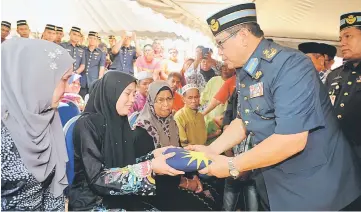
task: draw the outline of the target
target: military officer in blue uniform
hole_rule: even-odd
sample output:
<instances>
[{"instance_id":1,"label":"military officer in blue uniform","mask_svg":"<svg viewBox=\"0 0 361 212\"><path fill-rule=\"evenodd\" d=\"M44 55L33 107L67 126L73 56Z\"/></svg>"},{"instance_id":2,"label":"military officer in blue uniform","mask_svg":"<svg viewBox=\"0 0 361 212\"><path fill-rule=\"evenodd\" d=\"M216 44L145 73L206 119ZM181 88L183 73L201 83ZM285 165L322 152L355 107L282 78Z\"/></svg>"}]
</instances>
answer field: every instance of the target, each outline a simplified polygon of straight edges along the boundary
<instances>
[{"instance_id":1,"label":"military officer in blue uniform","mask_svg":"<svg viewBox=\"0 0 361 212\"><path fill-rule=\"evenodd\" d=\"M55 42L56 38L56 26L51 24L47 24L45 27L44 31L42 35L42 39L45 40L52 42Z\"/></svg>"},{"instance_id":2,"label":"military officer in blue uniform","mask_svg":"<svg viewBox=\"0 0 361 212\"><path fill-rule=\"evenodd\" d=\"M62 40L62 39L64 36L63 27L57 26L56 27L56 36L55 43L60 44Z\"/></svg>"},{"instance_id":3,"label":"military officer in blue uniform","mask_svg":"<svg viewBox=\"0 0 361 212\"><path fill-rule=\"evenodd\" d=\"M330 99L334 107L336 117L342 128L344 133L349 140L356 151L361 161L361 46L359 45L361 41L361 12L343 14L341 17L340 34L341 50L345 63L340 67L331 72L328 76L326 81L326 85L328 89Z\"/></svg>"},{"instance_id":4,"label":"military officer in blue uniform","mask_svg":"<svg viewBox=\"0 0 361 212\"><path fill-rule=\"evenodd\" d=\"M121 37L121 38L112 48L112 52L114 59L112 63L109 68L109 70L117 71L121 71L129 74L134 75L134 63L136 59L140 54L141 56L141 50L136 39L136 35L135 32L127 32L127 33L123 31ZM135 42L135 47L130 45L132 40Z\"/></svg>"},{"instance_id":5,"label":"military officer in blue uniform","mask_svg":"<svg viewBox=\"0 0 361 212\"><path fill-rule=\"evenodd\" d=\"M234 67L242 67L238 72L237 90L238 94L238 112L237 117L227 128L220 137L209 146L191 146L187 149L206 152L212 163L199 173L213 175L220 178L232 176L236 178L252 170L262 202L272 210L339 210L354 202L361 194L361 181L360 164L355 161L355 156L350 146L342 132L332 111L332 106L325 87L319 79L316 71L310 59L299 51L281 46L265 39L263 32L257 22L255 3L248 3L234 6L221 11L210 17L207 21L216 39L220 55L224 61ZM227 157L220 154L236 145L245 139L248 134L253 148L235 157Z\"/></svg>"},{"instance_id":6,"label":"military officer in blue uniform","mask_svg":"<svg viewBox=\"0 0 361 212\"><path fill-rule=\"evenodd\" d=\"M29 38L30 36L30 29L28 24L26 20L18 20L17 23L17 33L21 36L19 37L25 38Z\"/></svg>"},{"instance_id":7,"label":"military officer in blue uniform","mask_svg":"<svg viewBox=\"0 0 361 212\"><path fill-rule=\"evenodd\" d=\"M105 67L105 54L101 49L97 47L98 43L98 33L93 31L90 31L88 35L88 46L85 50L85 70L86 71L82 72L82 76L80 79L81 88L81 92L79 93L81 96L85 96L88 92L88 90L92 83L96 80L102 77L103 77L105 70L104 65Z\"/></svg>"},{"instance_id":8,"label":"military officer in blue uniform","mask_svg":"<svg viewBox=\"0 0 361 212\"><path fill-rule=\"evenodd\" d=\"M6 21L2 21L1 24L1 43L6 40L6 37L10 34L11 28L11 23Z\"/></svg>"},{"instance_id":9,"label":"military officer in blue uniform","mask_svg":"<svg viewBox=\"0 0 361 212\"><path fill-rule=\"evenodd\" d=\"M72 56L75 61L73 64L73 69L77 74L81 74L84 71L85 67L85 50L77 43L80 41L81 35L81 30L79 27L75 27L73 26L69 34L71 39L67 42L65 42L60 44L63 48L67 50L70 55L71 56Z\"/></svg>"},{"instance_id":10,"label":"military officer in blue uniform","mask_svg":"<svg viewBox=\"0 0 361 212\"><path fill-rule=\"evenodd\" d=\"M114 47L117 42L116 43L116 39L114 35L109 35L108 38L109 43L110 47L109 49L108 47L108 53L111 61L113 62L114 60L114 56L112 52L112 48Z\"/></svg>"}]
</instances>

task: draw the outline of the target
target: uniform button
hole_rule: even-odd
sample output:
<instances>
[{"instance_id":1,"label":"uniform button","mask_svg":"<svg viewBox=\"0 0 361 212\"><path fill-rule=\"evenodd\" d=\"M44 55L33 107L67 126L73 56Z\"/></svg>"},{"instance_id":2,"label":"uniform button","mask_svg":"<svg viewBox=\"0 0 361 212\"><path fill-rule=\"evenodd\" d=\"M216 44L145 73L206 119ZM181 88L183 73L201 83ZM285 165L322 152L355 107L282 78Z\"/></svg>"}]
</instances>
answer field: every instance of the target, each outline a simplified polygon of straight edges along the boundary
<instances>
[{"instance_id":1,"label":"uniform button","mask_svg":"<svg viewBox=\"0 0 361 212\"><path fill-rule=\"evenodd\" d=\"M244 88L245 88L245 84L241 84L241 87Z\"/></svg>"},{"instance_id":2,"label":"uniform button","mask_svg":"<svg viewBox=\"0 0 361 212\"><path fill-rule=\"evenodd\" d=\"M346 84L351 85L352 85L352 82L350 81Z\"/></svg>"},{"instance_id":3,"label":"uniform button","mask_svg":"<svg viewBox=\"0 0 361 212\"><path fill-rule=\"evenodd\" d=\"M329 92L330 96L332 93L330 90Z\"/></svg>"},{"instance_id":4,"label":"uniform button","mask_svg":"<svg viewBox=\"0 0 361 212\"><path fill-rule=\"evenodd\" d=\"M249 109L245 109L245 113L247 114L251 111Z\"/></svg>"},{"instance_id":5,"label":"uniform button","mask_svg":"<svg viewBox=\"0 0 361 212\"><path fill-rule=\"evenodd\" d=\"M245 95L244 100L248 100L248 97L246 96Z\"/></svg>"},{"instance_id":6,"label":"uniform button","mask_svg":"<svg viewBox=\"0 0 361 212\"><path fill-rule=\"evenodd\" d=\"M341 102L340 107L344 107L344 103L342 103Z\"/></svg>"},{"instance_id":7,"label":"uniform button","mask_svg":"<svg viewBox=\"0 0 361 212\"><path fill-rule=\"evenodd\" d=\"M335 89L339 89L339 85L338 84L335 88Z\"/></svg>"},{"instance_id":8,"label":"uniform button","mask_svg":"<svg viewBox=\"0 0 361 212\"><path fill-rule=\"evenodd\" d=\"M249 123L249 122L250 121L246 121L244 122L247 127Z\"/></svg>"},{"instance_id":9,"label":"uniform button","mask_svg":"<svg viewBox=\"0 0 361 212\"><path fill-rule=\"evenodd\" d=\"M346 92L345 91L344 96L348 96L348 92Z\"/></svg>"},{"instance_id":10,"label":"uniform button","mask_svg":"<svg viewBox=\"0 0 361 212\"><path fill-rule=\"evenodd\" d=\"M342 115L337 115L337 118L340 119L342 118Z\"/></svg>"},{"instance_id":11,"label":"uniform button","mask_svg":"<svg viewBox=\"0 0 361 212\"><path fill-rule=\"evenodd\" d=\"M88 75L88 73L85 74Z\"/></svg>"}]
</instances>

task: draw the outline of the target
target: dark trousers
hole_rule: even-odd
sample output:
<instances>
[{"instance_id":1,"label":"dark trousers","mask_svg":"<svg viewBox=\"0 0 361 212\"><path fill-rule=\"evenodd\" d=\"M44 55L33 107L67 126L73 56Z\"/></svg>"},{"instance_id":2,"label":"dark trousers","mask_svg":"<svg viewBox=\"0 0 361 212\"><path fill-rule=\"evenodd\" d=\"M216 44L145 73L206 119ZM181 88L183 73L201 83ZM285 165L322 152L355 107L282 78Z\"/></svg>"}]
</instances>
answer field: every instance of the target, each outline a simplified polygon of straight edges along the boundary
<instances>
[{"instance_id":1,"label":"dark trousers","mask_svg":"<svg viewBox=\"0 0 361 212\"><path fill-rule=\"evenodd\" d=\"M85 88L81 87L79 94L84 100L86 94L88 94L88 88Z\"/></svg>"},{"instance_id":2,"label":"dark trousers","mask_svg":"<svg viewBox=\"0 0 361 212\"><path fill-rule=\"evenodd\" d=\"M225 184L224 194L223 199L223 211L234 211L239 208L241 211L260 211L265 209L259 199L254 180L250 179L245 181L231 178L227 178Z\"/></svg>"}]
</instances>

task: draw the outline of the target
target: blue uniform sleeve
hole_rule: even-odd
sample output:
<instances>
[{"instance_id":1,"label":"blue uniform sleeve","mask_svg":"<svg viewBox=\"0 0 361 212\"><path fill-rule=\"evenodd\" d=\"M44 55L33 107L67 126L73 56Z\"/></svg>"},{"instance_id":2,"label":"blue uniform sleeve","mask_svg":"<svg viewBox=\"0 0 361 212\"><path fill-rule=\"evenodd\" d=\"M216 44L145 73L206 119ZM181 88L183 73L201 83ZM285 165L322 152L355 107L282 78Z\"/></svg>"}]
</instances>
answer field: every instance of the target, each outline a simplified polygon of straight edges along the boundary
<instances>
[{"instance_id":1,"label":"blue uniform sleeve","mask_svg":"<svg viewBox=\"0 0 361 212\"><path fill-rule=\"evenodd\" d=\"M85 51L82 55L81 62L80 60L80 65L85 65L86 59L85 55L86 57Z\"/></svg>"},{"instance_id":2,"label":"blue uniform sleeve","mask_svg":"<svg viewBox=\"0 0 361 212\"><path fill-rule=\"evenodd\" d=\"M133 60L135 61L137 58L137 54L135 46L133 49Z\"/></svg>"},{"instance_id":3,"label":"blue uniform sleeve","mask_svg":"<svg viewBox=\"0 0 361 212\"><path fill-rule=\"evenodd\" d=\"M275 78L271 87L271 91L273 94L273 100L275 109L276 123L275 134L294 134L315 129L315 128L324 126L324 118L319 97L320 83L317 78L317 74L313 65L310 59L303 55L295 54L288 59L283 66Z\"/></svg>"},{"instance_id":4,"label":"blue uniform sleeve","mask_svg":"<svg viewBox=\"0 0 361 212\"><path fill-rule=\"evenodd\" d=\"M106 53L102 52L101 51L100 65L100 67L104 67L106 63Z\"/></svg>"}]
</instances>

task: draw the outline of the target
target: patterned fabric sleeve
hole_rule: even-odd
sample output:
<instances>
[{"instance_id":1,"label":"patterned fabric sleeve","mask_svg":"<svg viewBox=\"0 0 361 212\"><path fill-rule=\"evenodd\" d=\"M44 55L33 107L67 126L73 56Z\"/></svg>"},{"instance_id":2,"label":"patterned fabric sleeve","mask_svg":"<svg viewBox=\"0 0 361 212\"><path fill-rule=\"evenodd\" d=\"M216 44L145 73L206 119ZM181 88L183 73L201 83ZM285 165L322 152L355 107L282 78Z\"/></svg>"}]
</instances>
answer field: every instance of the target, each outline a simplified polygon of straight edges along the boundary
<instances>
[{"instance_id":1,"label":"patterned fabric sleeve","mask_svg":"<svg viewBox=\"0 0 361 212\"><path fill-rule=\"evenodd\" d=\"M117 168L105 169L102 173L100 177L101 181L108 187L113 189L108 190L110 195L120 195L133 194L146 196L155 194L155 181L149 173L150 165L149 161L142 162L122 168Z\"/></svg>"},{"instance_id":2,"label":"patterned fabric sleeve","mask_svg":"<svg viewBox=\"0 0 361 212\"><path fill-rule=\"evenodd\" d=\"M156 187L155 182L151 175L152 172L150 160L153 157L151 153L141 158L143 162L136 161L135 164L124 167L104 167L102 154L98 147L99 141L102 139L99 131L100 127L95 125L85 117L86 118L80 118L77 123L74 130L75 134L79 133L79 140L75 139L74 146L75 152L79 151L79 155L82 161L85 176L90 187L99 195L125 195L129 194L140 195L153 195Z\"/></svg>"},{"instance_id":3,"label":"patterned fabric sleeve","mask_svg":"<svg viewBox=\"0 0 361 212\"><path fill-rule=\"evenodd\" d=\"M149 152L149 153L136 159L136 163L144 162L145 161L154 159L154 157L153 152Z\"/></svg>"}]
</instances>

